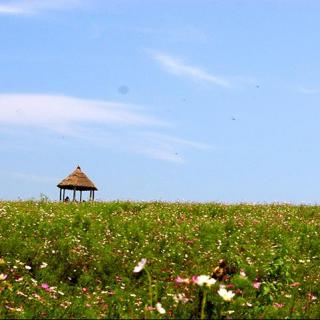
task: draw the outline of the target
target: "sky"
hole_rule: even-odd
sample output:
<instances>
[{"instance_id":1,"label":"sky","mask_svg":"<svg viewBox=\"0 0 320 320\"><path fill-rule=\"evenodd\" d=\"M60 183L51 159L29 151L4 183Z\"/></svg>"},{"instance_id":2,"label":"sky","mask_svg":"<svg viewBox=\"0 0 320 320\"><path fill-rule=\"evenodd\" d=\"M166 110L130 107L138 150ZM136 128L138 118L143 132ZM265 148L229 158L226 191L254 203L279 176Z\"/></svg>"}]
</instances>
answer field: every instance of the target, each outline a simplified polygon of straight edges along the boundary
<instances>
[{"instance_id":1,"label":"sky","mask_svg":"<svg viewBox=\"0 0 320 320\"><path fill-rule=\"evenodd\" d=\"M99 189L95 198L103 200L222 202L227 203L247 202L254 203L284 202L297 203L320 203L320 125L320 61L319 56L320 2L308 0L41 0L0 0L0 200L37 199L42 194L56 201L59 196L58 183L79 165Z\"/></svg>"}]
</instances>

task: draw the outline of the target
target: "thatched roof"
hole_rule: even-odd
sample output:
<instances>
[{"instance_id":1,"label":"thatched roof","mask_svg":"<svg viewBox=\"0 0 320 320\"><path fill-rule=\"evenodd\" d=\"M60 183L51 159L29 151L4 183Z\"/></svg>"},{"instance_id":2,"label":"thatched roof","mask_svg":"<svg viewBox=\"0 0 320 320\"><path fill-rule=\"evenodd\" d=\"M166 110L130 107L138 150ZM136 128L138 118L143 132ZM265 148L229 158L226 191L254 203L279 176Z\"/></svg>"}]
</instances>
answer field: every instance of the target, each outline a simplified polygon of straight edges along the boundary
<instances>
[{"instance_id":1,"label":"thatched roof","mask_svg":"<svg viewBox=\"0 0 320 320\"><path fill-rule=\"evenodd\" d=\"M58 187L64 189L66 189L75 190L73 189L85 191L92 190L98 190L94 184L87 176L83 171L82 173L80 166L78 166L72 173L60 182L57 186Z\"/></svg>"}]
</instances>

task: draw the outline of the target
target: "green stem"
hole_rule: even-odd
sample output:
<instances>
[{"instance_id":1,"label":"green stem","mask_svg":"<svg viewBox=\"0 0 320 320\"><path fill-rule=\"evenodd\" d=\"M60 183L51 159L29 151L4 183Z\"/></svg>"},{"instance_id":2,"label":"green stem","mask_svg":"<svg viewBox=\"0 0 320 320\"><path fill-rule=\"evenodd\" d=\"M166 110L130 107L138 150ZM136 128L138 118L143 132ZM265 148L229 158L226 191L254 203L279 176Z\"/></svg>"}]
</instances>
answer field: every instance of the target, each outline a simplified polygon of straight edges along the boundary
<instances>
[{"instance_id":1,"label":"green stem","mask_svg":"<svg viewBox=\"0 0 320 320\"><path fill-rule=\"evenodd\" d=\"M205 319L205 312L206 298L207 294L206 290L204 290L203 295L203 297L201 307L201 319Z\"/></svg>"},{"instance_id":2,"label":"green stem","mask_svg":"<svg viewBox=\"0 0 320 320\"><path fill-rule=\"evenodd\" d=\"M148 278L149 286L149 305L152 306L153 306L153 298L152 285L152 281L151 276L147 269L145 268L146 273Z\"/></svg>"}]
</instances>

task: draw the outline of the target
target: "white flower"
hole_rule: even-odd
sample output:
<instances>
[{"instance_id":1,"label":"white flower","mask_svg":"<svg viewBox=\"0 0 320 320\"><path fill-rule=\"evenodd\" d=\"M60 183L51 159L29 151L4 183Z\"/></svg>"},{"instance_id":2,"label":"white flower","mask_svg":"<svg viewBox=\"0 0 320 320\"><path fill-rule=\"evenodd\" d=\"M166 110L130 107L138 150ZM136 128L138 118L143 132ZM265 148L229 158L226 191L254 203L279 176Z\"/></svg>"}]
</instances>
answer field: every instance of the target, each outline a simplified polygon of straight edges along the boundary
<instances>
[{"instance_id":1,"label":"white flower","mask_svg":"<svg viewBox=\"0 0 320 320\"><path fill-rule=\"evenodd\" d=\"M242 268L240 271L240 275L242 278L246 278L246 274L244 270Z\"/></svg>"},{"instance_id":2,"label":"white flower","mask_svg":"<svg viewBox=\"0 0 320 320\"><path fill-rule=\"evenodd\" d=\"M144 268L147 262L147 259L143 258L135 267L133 271L134 273L138 273L142 271Z\"/></svg>"},{"instance_id":3,"label":"white flower","mask_svg":"<svg viewBox=\"0 0 320 320\"><path fill-rule=\"evenodd\" d=\"M41 266L40 267L41 269L46 268L48 264L46 262L42 262Z\"/></svg>"},{"instance_id":4,"label":"white flower","mask_svg":"<svg viewBox=\"0 0 320 320\"><path fill-rule=\"evenodd\" d=\"M26 264L25 269L29 270L33 269L29 266L27 265Z\"/></svg>"},{"instance_id":5,"label":"white flower","mask_svg":"<svg viewBox=\"0 0 320 320\"><path fill-rule=\"evenodd\" d=\"M166 312L166 311L162 306L162 304L158 302L157 304L156 302L156 307L157 311L161 314L165 314Z\"/></svg>"},{"instance_id":6,"label":"white flower","mask_svg":"<svg viewBox=\"0 0 320 320\"><path fill-rule=\"evenodd\" d=\"M179 303L180 302L184 304L188 302L189 300L185 295L184 293L179 293L174 295L173 294L173 298L176 303Z\"/></svg>"},{"instance_id":7,"label":"white flower","mask_svg":"<svg viewBox=\"0 0 320 320\"><path fill-rule=\"evenodd\" d=\"M210 276L204 275L199 275L201 276L196 276L192 278L192 281L196 284L200 286L207 285L209 288L212 284L213 286L216 282L217 281L213 278L210 278Z\"/></svg>"},{"instance_id":8,"label":"white flower","mask_svg":"<svg viewBox=\"0 0 320 320\"><path fill-rule=\"evenodd\" d=\"M223 300L227 301L231 301L235 294L231 291L229 291L224 288L221 288L218 290L218 294L221 296Z\"/></svg>"},{"instance_id":9,"label":"white flower","mask_svg":"<svg viewBox=\"0 0 320 320\"><path fill-rule=\"evenodd\" d=\"M208 279L208 281L206 283L206 284L209 288L210 286L215 284L216 283L216 279L212 278Z\"/></svg>"}]
</instances>

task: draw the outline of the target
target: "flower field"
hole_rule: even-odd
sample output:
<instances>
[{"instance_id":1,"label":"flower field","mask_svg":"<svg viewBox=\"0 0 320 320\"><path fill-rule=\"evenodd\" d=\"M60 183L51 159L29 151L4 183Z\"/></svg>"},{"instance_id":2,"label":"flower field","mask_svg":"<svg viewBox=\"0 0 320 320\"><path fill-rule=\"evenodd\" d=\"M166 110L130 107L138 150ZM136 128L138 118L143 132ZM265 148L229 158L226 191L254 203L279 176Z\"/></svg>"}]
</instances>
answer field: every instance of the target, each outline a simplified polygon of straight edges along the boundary
<instances>
[{"instance_id":1,"label":"flower field","mask_svg":"<svg viewBox=\"0 0 320 320\"><path fill-rule=\"evenodd\" d=\"M43 202L0 202L0 318L150 318L154 319L179 318L320 318L320 230L320 206L295 206L282 204L262 205L241 204L237 205L174 203L149 203L113 202L105 203L53 203Z\"/></svg>"}]
</instances>

